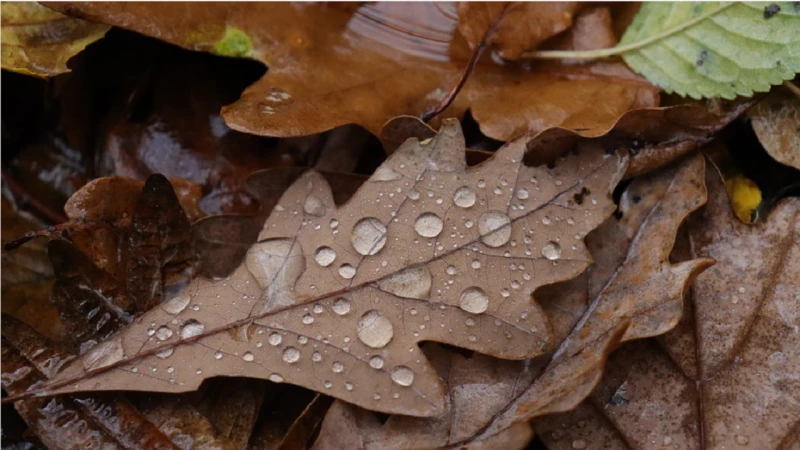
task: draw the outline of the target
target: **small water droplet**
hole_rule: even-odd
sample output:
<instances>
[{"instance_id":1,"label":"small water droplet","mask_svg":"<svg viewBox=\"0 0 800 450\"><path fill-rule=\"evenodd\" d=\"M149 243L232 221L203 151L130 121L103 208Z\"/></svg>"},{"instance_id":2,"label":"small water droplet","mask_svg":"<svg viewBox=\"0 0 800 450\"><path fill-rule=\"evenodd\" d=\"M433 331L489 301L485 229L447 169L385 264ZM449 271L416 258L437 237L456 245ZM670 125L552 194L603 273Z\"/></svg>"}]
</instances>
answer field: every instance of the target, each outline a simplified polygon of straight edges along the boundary
<instances>
[{"instance_id":1,"label":"small water droplet","mask_svg":"<svg viewBox=\"0 0 800 450\"><path fill-rule=\"evenodd\" d=\"M467 186L462 186L455 191L454 198L454 203L458 206L462 208L468 208L474 205L476 200L476 195L474 191L471 187Z\"/></svg>"},{"instance_id":2,"label":"small water droplet","mask_svg":"<svg viewBox=\"0 0 800 450\"><path fill-rule=\"evenodd\" d=\"M335 373L340 373L344 370L344 366L341 362L337 361L335 361L332 365L332 371Z\"/></svg>"},{"instance_id":3,"label":"small water droplet","mask_svg":"<svg viewBox=\"0 0 800 450\"><path fill-rule=\"evenodd\" d=\"M478 227L482 242L491 247L499 247L505 244L510 240L511 232L510 219L505 213L498 211L490 211L483 214L480 218L478 223Z\"/></svg>"},{"instance_id":4,"label":"small water droplet","mask_svg":"<svg viewBox=\"0 0 800 450\"><path fill-rule=\"evenodd\" d=\"M416 220L414 226L416 232L423 237L435 237L439 235L443 228L443 221L435 214L428 212L420 215Z\"/></svg>"},{"instance_id":5,"label":"small water droplet","mask_svg":"<svg viewBox=\"0 0 800 450\"><path fill-rule=\"evenodd\" d=\"M223 357L223 353L220 351L216 351L214 355L214 358L218 360L222 358Z\"/></svg>"},{"instance_id":6,"label":"small water droplet","mask_svg":"<svg viewBox=\"0 0 800 450\"><path fill-rule=\"evenodd\" d=\"M323 386L326 388L331 388L332 386L332 382L330 380L326 380L323 382Z\"/></svg>"},{"instance_id":7,"label":"small water droplet","mask_svg":"<svg viewBox=\"0 0 800 450\"><path fill-rule=\"evenodd\" d=\"M408 197L412 200L418 200L420 196L419 192L417 190L413 189L408 192Z\"/></svg>"},{"instance_id":8,"label":"small water droplet","mask_svg":"<svg viewBox=\"0 0 800 450\"><path fill-rule=\"evenodd\" d=\"M298 344L299 343L305 345L308 341L308 337L303 335L301 335L297 337Z\"/></svg>"},{"instance_id":9,"label":"small water droplet","mask_svg":"<svg viewBox=\"0 0 800 450\"><path fill-rule=\"evenodd\" d=\"M173 333L173 332L169 327L165 326L161 326L156 330L155 334L156 338L162 341L166 340L172 337Z\"/></svg>"},{"instance_id":10,"label":"small water droplet","mask_svg":"<svg viewBox=\"0 0 800 450\"><path fill-rule=\"evenodd\" d=\"M304 324L308 325L313 323L314 321L314 317L309 314L307 314L303 316L302 320L303 324Z\"/></svg>"},{"instance_id":11,"label":"small water droplet","mask_svg":"<svg viewBox=\"0 0 800 450\"><path fill-rule=\"evenodd\" d=\"M351 236L351 242L355 250L362 255L375 255L383 248L386 242L386 227L376 218L372 217L368 217L357 222L353 229Z\"/></svg>"},{"instance_id":12,"label":"small water droplet","mask_svg":"<svg viewBox=\"0 0 800 450\"><path fill-rule=\"evenodd\" d=\"M370 358L369 363L370 367L371 367L375 369L380 369L384 366L384 361L382 357L375 355Z\"/></svg>"},{"instance_id":13,"label":"small water droplet","mask_svg":"<svg viewBox=\"0 0 800 450\"><path fill-rule=\"evenodd\" d=\"M543 256L550 260L556 260L560 258L561 254L561 248L559 244L553 241L548 241L543 247L541 252Z\"/></svg>"},{"instance_id":14,"label":"small water droplet","mask_svg":"<svg viewBox=\"0 0 800 450\"><path fill-rule=\"evenodd\" d=\"M332 306L334 313L341 316L349 313L351 308L351 303L347 298L341 297L335 300Z\"/></svg>"},{"instance_id":15,"label":"small water droplet","mask_svg":"<svg viewBox=\"0 0 800 450\"><path fill-rule=\"evenodd\" d=\"M337 257L337 253L331 248L326 246L322 246L317 249L314 256L315 261L322 267L326 267L333 263Z\"/></svg>"},{"instance_id":16,"label":"small water droplet","mask_svg":"<svg viewBox=\"0 0 800 450\"><path fill-rule=\"evenodd\" d=\"M322 357L321 353L317 351L314 351L312 354L312 361L317 362L321 361Z\"/></svg>"},{"instance_id":17,"label":"small water droplet","mask_svg":"<svg viewBox=\"0 0 800 450\"><path fill-rule=\"evenodd\" d=\"M391 168L386 166L380 166L374 173L371 178L373 181L384 182L391 181L395 181L401 179L403 175Z\"/></svg>"},{"instance_id":18,"label":"small water droplet","mask_svg":"<svg viewBox=\"0 0 800 450\"><path fill-rule=\"evenodd\" d=\"M358 326L357 333L360 340L366 345L372 348L380 348L384 347L390 342L393 337L393 327L391 321L380 312L375 310L370 310L363 314L358 322Z\"/></svg>"},{"instance_id":19,"label":"small water droplet","mask_svg":"<svg viewBox=\"0 0 800 450\"><path fill-rule=\"evenodd\" d=\"M356 268L349 264L342 264L339 269L338 271L341 277L342 277L346 279L351 279L355 276L356 272Z\"/></svg>"},{"instance_id":20,"label":"small water droplet","mask_svg":"<svg viewBox=\"0 0 800 450\"><path fill-rule=\"evenodd\" d=\"M204 330L204 325L198 321L193 319L189 319L181 328L180 331L180 335L181 339L187 339L203 334Z\"/></svg>"},{"instance_id":21,"label":"small water droplet","mask_svg":"<svg viewBox=\"0 0 800 450\"><path fill-rule=\"evenodd\" d=\"M279 346L282 341L282 337L279 333L275 332L274 332L269 335L268 342L273 346L277 346L278 344Z\"/></svg>"},{"instance_id":22,"label":"small water droplet","mask_svg":"<svg viewBox=\"0 0 800 450\"><path fill-rule=\"evenodd\" d=\"M466 288L462 293L460 299L460 308L465 311L474 314L480 314L486 311L488 307L488 296L485 291L484 291L478 287L473 287Z\"/></svg>"},{"instance_id":23,"label":"small water droplet","mask_svg":"<svg viewBox=\"0 0 800 450\"><path fill-rule=\"evenodd\" d=\"M518 190L517 191L517 198L521 200L524 200L529 198L529 191L526 189L522 188Z\"/></svg>"},{"instance_id":24,"label":"small water droplet","mask_svg":"<svg viewBox=\"0 0 800 450\"><path fill-rule=\"evenodd\" d=\"M82 360L85 369L91 369L108 366L117 362L123 358L124 354L120 337L116 337L104 342L98 344L91 348L87 353L83 355Z\"/></svg>"},{"instance_id":25,"label":"small water droplet","mask_svg":"<svg viewBox=\"0 0 800 450\"><path fill-rule=\"evenodd\" d=\"M183 311L189 304L191 299L187 292L183 291L178 294L174 297L161 305L162 309L169 314L176 315Z\"/></svg>"},{"instance_id":26,"label":"small water droplet","mask_svg":"<svg viewBox=\"0 0 800 450\"><path fill-rule=\"evenodd\" d=\"M348 382L346 382L345 385L346 390L351 391L355 388L354 387L352 383Z\"/></svg>"},{"instance_id":27,"label":"small water droplet","mask_svg":"<svg viewBox=\"0 0 800 450\"><path fill-rule=\"evenodd\" d=\"M478 259L472 261L471 266L474 269L478 269L481 267L481 263Z\"/></svg>"},{"instance_id":28,"label":"small water droplet","mask_svg":"<svg viewBox=\"0 0 800 450\"><path fill-rule=\"evenodd\" d=\"M286 363L293 363L297 362L300 358L300 351L293 347L288 347L283 351L282 358Z\"/></svg>"},{"instance_id":29,"label":"small water droplet","mask_svg":"<svg viewBox=\"0 0 800 450\"><path fill-rule=\"evenodd\" d=\"M397 384L401 386L409 386L413 383L414 377L414 372L409 368L405 366L397 366L392 369L391 373L391 377L393 381Z\"/></svg>"},{"instance_id":30,"label":"small water droplet","mask_svg":"<svg viewBox=\"0 0 800 450\"><path fill-rule=\"evenodd\" d=\"M447 274L452 276L457 274L457 270L455 266L451 265L449 265L448 267L447 265L446 272Z\"/></svg>"},{"instance_id":31,"label":"small water droplet","mask_svg":"<svg viewBox=\"0 0 800 450\"><path fill-rule=\"evenodd\" d=\"M313 306L312 311L316 314L320 314L324 312L324 308L322 304L317 303Z\"/></svg>"},{"instance_id":32,"label":"small water droplet","mask_svg":"<svg viewBox=\"0 0 800 450\"><path fill-rule=\"evenodd\" d=\"M161 359L165 359L171 356L174 352L174 348L167 348L156 353L156 356Z\"/></svg>"},{"instance_id":33,"label":"small water droplet","mask_svg":"<svg viewBox=\"0 0 800 450\"><path fill-rule=\"evenodd\" d=\"M248 362L252 362L254 359L254 355L250 352L245 352L242 357L243 360Z\"/></svg>"},{"instance_id":34,"label":"small water droplet","mask_svg":"<svg viewBox=\"0 0 800 450\"><path fill-rule=\"evenodd\" d=\"M269 381L276 383L281 383L285 380L284 379L281 375L276 373L273 373L268 376Z\"/></svg>"},{"instance_id":35,"label":"small water droplet","mask_svg":"<svg viewBox=\"0 0 800 450\"><path fill-rule=\"evenodd\" d=\"M313 195L309 195L305 200L303 207L304 212L312 216L321 217L325 215L326 210L321 200L317 197Z\"/></svg>"},{"instance_id":36,"label":"small water droplet","mask_svg":"<svg viewBox=\"0 0 800 450\"><path fill-rule=\"evenodd\" d=\"M153 336L155 333L155 329L151 328L148 328L147 333L148 336Z\"/></svg>"}]
</instances>

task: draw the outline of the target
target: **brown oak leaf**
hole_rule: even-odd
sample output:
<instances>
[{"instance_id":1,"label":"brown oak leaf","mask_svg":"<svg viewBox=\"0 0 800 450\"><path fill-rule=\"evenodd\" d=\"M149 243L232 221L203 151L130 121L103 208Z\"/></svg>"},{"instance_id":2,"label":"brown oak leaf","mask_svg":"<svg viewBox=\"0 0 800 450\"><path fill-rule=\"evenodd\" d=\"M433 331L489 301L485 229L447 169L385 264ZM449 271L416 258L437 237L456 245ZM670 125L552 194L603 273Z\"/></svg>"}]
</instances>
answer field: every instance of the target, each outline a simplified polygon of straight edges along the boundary
<instances>
[{"instance_id":1,"label":"brown oak leaf","mask_svg":"<svg viewBox=\"0 0 800 450\"><path fill-rule=\"evenodd\" d=\"M788 88L779 87L754 106L748 113L752 121L753 128L766 151L776 160L783 164L800 169L800 90L796 86L791 92Z\"/></svg>"}]
</instances>

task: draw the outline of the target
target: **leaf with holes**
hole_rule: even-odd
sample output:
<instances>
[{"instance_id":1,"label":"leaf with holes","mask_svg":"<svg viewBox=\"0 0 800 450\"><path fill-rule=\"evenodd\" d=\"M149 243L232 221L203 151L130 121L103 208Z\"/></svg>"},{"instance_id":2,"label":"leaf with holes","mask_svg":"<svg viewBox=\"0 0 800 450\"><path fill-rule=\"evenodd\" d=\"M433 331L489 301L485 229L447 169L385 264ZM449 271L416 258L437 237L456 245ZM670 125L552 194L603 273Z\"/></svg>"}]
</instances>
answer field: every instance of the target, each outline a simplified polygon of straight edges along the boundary
<instances>
[{"instance_id":1,"label":"leaf with holes","mask_svg":"<svg viewBox=\"0 0 800 450\"><path fill-rule=\"evenodd\" d=\"M445 408L443 386L417 345L423 341L438 341L509 359L528 359L553 348L552 329L540 306L529 299L536 287L577 276L591 262L582 238L613 211L610 193L626 168L627 157L604 152L600 147L586 147L559 159L553 167L528 167L522 163L528 138L515 139L478 167L466 169L464 138L457 121L447 121L436 137L420 142L413 139L402 145L342 207L336 207L327 183L317 172L307 172L283 195L242 264L224 281L197 279L177 295L135 320L129 327L87 352L38 393L120 389L169 392L194 391L205 378L223 375L246 376L295 383L377 411L420 416L438 415ZM506 269L513 261L516 271Z\"/></svg>"}]
</instances>

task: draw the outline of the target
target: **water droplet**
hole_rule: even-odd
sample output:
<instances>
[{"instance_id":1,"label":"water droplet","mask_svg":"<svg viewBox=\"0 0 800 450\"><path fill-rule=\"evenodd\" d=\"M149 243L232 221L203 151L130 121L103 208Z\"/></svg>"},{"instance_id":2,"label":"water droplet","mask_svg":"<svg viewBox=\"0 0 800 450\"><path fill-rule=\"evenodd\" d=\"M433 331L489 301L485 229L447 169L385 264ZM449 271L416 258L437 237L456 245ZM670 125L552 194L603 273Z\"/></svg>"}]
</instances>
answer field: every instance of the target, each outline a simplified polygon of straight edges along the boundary
<instances>
[{"instance_id":1,"label":"water droplet","mask_svg":"<svg viewBox=\"0 0 800 450\"><path fill-rule=\"evenodd\" d=\"M471 266L474 269L478 269L481 267L481 263L478 259L472 261Z\"/></svg>"},{"instance_id":2,"label":"water droplet","mask_svg":"<svg viewBox=\"0 0 800 450\"><path fill-rule=\"evenodd\" d=\"M376 218L372 217L368 217L357 222L353 229L351 236L351 242L355 250L362 255L374 255L380 251L384 246L386 242L386 227Z\"/></svg>"},{"instance_id":3,"label":"water droplet","mask_svg":"<svg viewBox=\"0 0 800 450\"><path fill-rule=\"evenodd\" d=\"M467 186L462 186L455 191L454 198L454 203L458 206L462 208L468 208L474 205L476 200L476 195L474 191L471 187Z\"/></svg>"},{"instance_id":4,"label":"water droplet","mask_svg":"<svg viewBox=\"0 0 800 450\"><path fill-rule=\"evenodd\" d=\"M418 234L423 237L435 237L439 235L443 228L443 221L435 214L428 212L420 215L416 220L414 227Z\"/></svg>"},{"instance_id":5,"label":"water droplet","mask_svg":"<svg viewBox=\"0 0 800 450\"><path fill-rule=\"evenodd\" d=\"M321 353L317 351L314 351L312 354L312 361L317 362L321 361L322 357Z\"/></svg>"},{"instance_id":6,"label":"water droplet","mask_svg":"<svg viewBox=\"0 0 800 450\"><path fill-rule=\"evenodd\" d=\"M349 264L342 264L339 269L338 271L341 277L342 277L346 279L351 279L355 276L356 272L356 268Z\"/></svg>"},{"instance_id":7,"label":"water droplet","mask_svg":"<svg viewBox=\"0 0 800 450\"><path fill-rule=\"evenodd\" d=\"M352 391L354 387L352 383L348 382L346 382L345 385L346 390L351 391Z\"/></svg>"},{"instance_id":8,"label":"water droplet","mask_svg":"<svg viewBox=\"0 0 800 450\"><path fill-rule=\"evenodd\" d=\"M374 310L368 311L359 319L357 333L360 340L366 345L372 348L381 348L386 346L391 340L393 336L393 327L391 322L381 312Z\"/></svg>"},{"instance_id":9,"label":"water droplet","mask_svg":"<svg viewBox=\"0 0 800 450\"><path fill-rule=\"evenodd\" d=\"M351 303L347 298L341 297L335 300L332 306L333 311L338 315L342 316L348 314L351 308Z\"/></svg>"},{"instance_id":10,"label":"water droplet","mask_svg":"<svg viewBox=\"0 0 800 450\"><path fill-rule=\"evenodd\" d=\"M172 337L173 333L173 332L169 327L165 326L161 326L156 330L155 335L159 340L163 341L168 339Z\"/></svg>"},{"instance_id":11,"label":"water droplet","mask_svg":"<svg viewBox=\"0 0 800 450\"><path fill-rule=\"evenodd\" d=\"M276 373L273 373L269 375L268 379L273 382L276 383L281 383L285 380L284 379L281 375Z\"/></svg>"},{"instance_id":12,"label":"water droplet","mask_svg":"<svg viewBox=\"0 0 800 450\"><path fill-rule=\"evenodd\" d=\"M297 337L298 344L299 343L305 345L308 341L308 337L303 335L301 335Z\"/></svg>"},{"instance_id":13,"label":"water droplet","mask_svg":"<svg viewBox=\"0 0 800 450\"><path fill-rule=\"evenodd\" d=\"M326 246L322 246L317 249L315 253L314 259L319 265L323 267L327 267L334 262L337 256L336 251Z\"/></svg>"},{"instance_id":14,"label":"water droplet","mask_svg":"<svg viewBox=\"0 0 800 450\"><path fill-rule=\"evenodd\" d=\"M323 382L323 386L326 388L331 388L332 386L332 382L330 380L326 380Z\"/></svg>"},{"instance_id":15,"label":"water droplet","mask_svg":"<svg viewBox=\"0 0 800 450\"><path fill-rule=\"evenodd\" d=\"M300 351L293 347L288 347L283 351L282 358L286 363L293 363L297 362L300 358Z\"/></svg>"},{"instance_id":16,"label":"water droplet","mask_svg":"<svg viewBox=\"0 0 800 450\"><path fill-rule=\"evenodd\" d=\"M432 284L432 278L429 270L424 266L417 266L394 274L378 282L378 286L382 291L390 293L399 297L422 299L427 298Z\"/></svg>"},{"instance_id":17,"label":"water droplet","mask_svg":"<svg viewBox=\"0 0 800 450\"><path fill-rule=\"evenodd\" d=\"M391 373L391 377L393 381L397 384L401 386L409 386L413 383L414 377L414 372L406 366L397 366L392 369Z\"/></svg>"},{"instance_id":18,"label":"water droplet","mask_svg":"<svg viewBox=\"0 0 800 450\"><path fill-rule=\"evenodd\" d=\"M254 355L250 352L245 352L242 357L243 360L248 362L252 362L254 359Z\"/></svg>"},{"instance_id":19,"label":"water droplet","mask_svg":"<svg viewBox=\"0 0 800 450\"><path fill-rule=\"evenodd\" d=\"M319 198L313 195L309 195L305 200L303 207L304 212L308 214L313 216L320 217L324 216L326 211L325 207L322 202Z\"/></svg>"},{"instance_id":20,"label":"water droplet","mask_svg":"<svg viewBox=\"0 0 800 450\"><path fill-rule=\"evenodd\" d=\"M413 189L408 192L408 197L412 200L418 200L420 196L419 192L417 190Z\"/></svg>"},{"instance_id":21,"label":"water droplet","mask_svg":"<svg viewBox=\"0 0 800 450\"><path fill-rule=\"evenodd\" d=\"M314 321L314 320L313 316L307 314L303 316L302 321L304 324L308 325L313 323Z\"/></svg>"},{"instance_id":22,"label":"water droplet","mask_svg":"<svg viewBox=\"0 0 800 450\"><path fill-rule=\"evenodd\" d=\"M222 358L223 357L223 353L220 351L216 351L214 355L214 358L218 360Z\"/></svg>"},{"instance_id":23,"label":"water droplet","mask_svg":"<svg viewBox=\"0 0 800 450\"><path fill-rule=\"evenodd\" d=\"M104 367L115 363L119 361L123 358L124 354L120 337L116 337L104 342L98 344L91 348L82 358L84 368L89 369Z\"/></svg>"},{"instance_id":24,"label":"water droplet","mask_svg":"<svg viewBox=\"0 0 800 450\"><path fill-rule=\"evenodd\" d=\"M737 435L735 438L737 444L742 445L746 445L749 443L749 439L747 436L741 435Z\"/></svg>"},{"instance_id":25,"label":"water droplet","mask_svg":"<svg viewBox=\"0 0 800 450\"><path fill-rule=\"evenodd\" d=\"M544 216L541 221L542 221L542 224L547 225L549 225L551 222L551 218L550 220L549 216Z\"/></svg>"},{"instance_id":26,"label":"water droplet","mask_svg":"<svg viewBox=\"0 0 800 450\"><path fill-rule=\"evenodd\" d=\"M270 334L268 338L268 342L273 346L277 346L281 344L282 340L282 335L276 332L274 332Z\"/></svg>"},{"instance_id":27,"label":"water droplet","mask_svg":"<svg viewBox=\"0 0 800 450\"><path fill-rule=\"evenodd\" d=\"M403 175L400 173L389 167L384 166L380 166L374 173L371 179L375 181L381 182L394 181L401 179Z\"/></svg>"},{"instance_id":28,"label":"water droplet","mask_svg":"<svg viewBox=\"0 0 800 450\"><path fill-rule=\"evenodd\" d=\"M330 227L333 229L337 228L339 224L339 221L336 219L331 219L329 223Z\"/></svg>"},{"instance_id":29,"label":"water droplet","mask_svg":"<svg viewBox=\"0 0 800 450\"><path fill-rule=\"evenodd\" d=\"M478 224L479 232L481 236L481 241L485 244L491 247L499 247L505 244L510 240L511 232L510 219L505 213L498 211L490 211L483 214L480 218Z\"/></svg>"},{"instance_id":30,"label":"water droplet","mask_svg":"<svg viewBox=\"0 0 800 450\"><path fill-rule=\"evenodd\" d=\"M586 448L587 447L587 443L585 441L581 439L577 439L572 442L572 448L576 450L581 450Z\"/></svg>"},{"instance_id":31,"label":"water droplet","mask_svg":"<svg viewBox=\"0 0 800 450\"><path fill-rule=\"evenodd\" d=\"M548 241L543 247L541 252L543 256L550 260L556 260L560 258L561 254L561 248L559 244L552 241Z\"/></svg>"},{"instance_id":32,"label":"water droplet","mask_svg":"<svg viewBox=\"0 0 800 450\"><path fill-rule=\"evenodd\" d=\"M181 292L171 299L161 305L162 309L169 314L176 315L183 311L189 304L191 299L187 292Z\"/></svg>"},{"instance_id":33,"label":"water droplet","mask_svg":"<svg viewBox=\"0 0 800 450\"><path fill-rule=\"evenodd\" d=\"M447 274L452 276L457 274L457 270L455 266L451 265L449 265L448 267L447 265L446 272Z\"/></svg>"},{"instance_id":34,"label":"water droplet","mask_svg":"<svg viewBox=\"0 0 800 450\"><path fill-rule=\"evenodd\" d=\"M165 359L171 356L174 352L174 348L167 348L156 353L156 356L161 359Z\"/></svg>"},{"instance_id":35,"label":"water droplet","mask_svg":"<svg viewBox=\"0 0 800 450\"><path fill-rule=\"evenodd\" d=\"M370 358L369 363L370 367L371 367L375 369L380 369L384 366L384 361L382 357L375 355Z\"/></svg>"},{"instance_id":36,"label":"water droplet","mask_svg":"<svg viewBox=\"0 0 800 450\"><path fill-rule=\"evenodd\" d=\"M155 333L155 329L151 328L148 328L147 333L148 336L153 336Z\"/></svg>"},{"instance_id":37,"label":"water droplet","mask_svg":"<svg viewBox=\"0 0 800 450\"><path fill-rule=\"evenodd\" d=\"M344 366L341 362L337 361L335 361L332 365L332 371L335 373L340 373L344 370Z\"/></svg>"},{"instance_id":38,"label":"water droplet","mask_svg":"<svg viewBox=\"0 0 800 450\"><path fill-rule=\"evenodd\" d=\"M460 306L462 310L474 314L480 314L486 311L488 307L488 296L482 289L473 286L466 289L462 292L460 299Z\"/></svg>"},{"instance_id":39,"label":"water droplet","mask_svg":"<svg viewBox=\"0 0 800 450\"><path fill-rule=\"evenodd\" d=\"M529 191L526 189L522 188L518 190L517 191L517 198L521 200L524 200L529 198Z\"/></svg>"},{"instance_id":40,"label":"water droplet","mask_svg":"<svg viewBox=\"0 0 800 450\"><path fill-rule=\"evenodd\" d=\"M203 334L204 330L204 325L198 321L193 319L190 319L181 327L180 334L181 339L187 339Z\"/></svg>"}]
</instances>

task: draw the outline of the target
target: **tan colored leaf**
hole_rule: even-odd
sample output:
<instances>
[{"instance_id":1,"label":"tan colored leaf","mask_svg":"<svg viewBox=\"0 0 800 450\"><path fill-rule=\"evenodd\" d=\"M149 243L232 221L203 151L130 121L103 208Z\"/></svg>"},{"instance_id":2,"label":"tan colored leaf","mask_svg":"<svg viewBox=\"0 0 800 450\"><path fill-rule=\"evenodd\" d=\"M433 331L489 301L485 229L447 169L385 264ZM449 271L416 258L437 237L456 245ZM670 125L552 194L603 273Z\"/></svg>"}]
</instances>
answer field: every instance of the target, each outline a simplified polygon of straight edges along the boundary
<instances>
[{"instance_id":1,"label":"tan colored leaf","mask_svg":"<svg viewBox=\"0 0 800 450\"><path fill-rule=\"evenodd\" d=\"M764 221L755 225L744 224L734 218L720 175L710 167L707 172L709 202L704 211L690 221L689 231L694 252L716 258L717 264L693 282L691 307L678 327L660 340L623 349L610 360L608 373L583 410L583 421L602 428L604 434L615 433L632 448L652 448L653 444L691 449L741 448L746 449L793 448L800 444L800 437L797 432L800 419L798 372L800 349L798 313L800 262L800 203L795 199L783 200ZM576 422L576 414L568 413L551 419L573 429ZM553 448L569 448L564 444Z\"/></svg>"},{"instance_id":2,"label":"tan colored leaf","mask_svg":"<svg viewBox=\"0 0 800 450\"><path fill-rule=\"evenodd\" d=\"M626 159L589 147L557 161L553 168L522 165L527 139L518 139L499 150L487 163L465 169L463 136L457 121L447 121L437 136L428 142L409 141L389 158L348 202L338 209L323 177L311 171L294 183L273 211L245 261L227 280L197 280L168 302L156 308L60 374L47 392L115 389L178 392L193 390L207 377L234 374L294 383L379 411L420 416L438 415L444 409L443 386L417 345L424 340L455 345L507 359L527 359L553 348L549 322L530 295L537 287L576 276L590 263L581 239L608 216L613 208L609 191L624 170ZM504 269L513 261L517 271Z\"/></svg>"},{"instance_id":3,"label":"tan colored leaf","mask_svg":"<svg viewBox=\"0 0 800 450\"><path fill-rule=\"evenodd\" d=\"M769 154L780 163L800 169L800 91L791 91L785 88L777 88L748 111L754 129L761 143Z\"/></svg>"},{"instance_id":4,"label":"tan colored leaf","mask_svg":"<svg viewBox=\"0 0 800 450\"><path fill-rule=\"evenodd\" d=\"M106 25L91 23L83 20L65 16L35 2L3 1L2 6L2 31L0 40L2 41L2 68L8 70L45 78L69 71L66 64L71 57L80 52L88 45L104 36L110 27Z\"/></svg>"},{"instance_id":5,"label":"tan colored leaf","mask_svg":"<svg viewBox=\"0 0 800 450\"><path fill-rule=\"evenodd\" d=\"M171 3L159 4L68 3L51 6L66 13L140 32L192 50L205 50L228 56L248 57L264 62L270 68L264 77L246 89L239 101L221 111L230 128L260 135L284 137L313 134L351 123L359 124L377 136L388 119L404 114L418 117L440 105L462 75L472 52L457 31L458 21L455 4L439 3L394 4L390 3L368 3L359 5L270 3L212 4ZM531 71L486 61L480 63L444 117L459 117L469 108L487 136L506 141L529 130L536 132L552 126L580 129L608 126L627 110L658 105L658 91L617 62L574 66L545 66ZM511 27L500 35L512 37L517 31ZM524 5L520 7L523 17L531 14ZM535 34L532 25L528 39Z\"/></svg>"}]
</instances>

